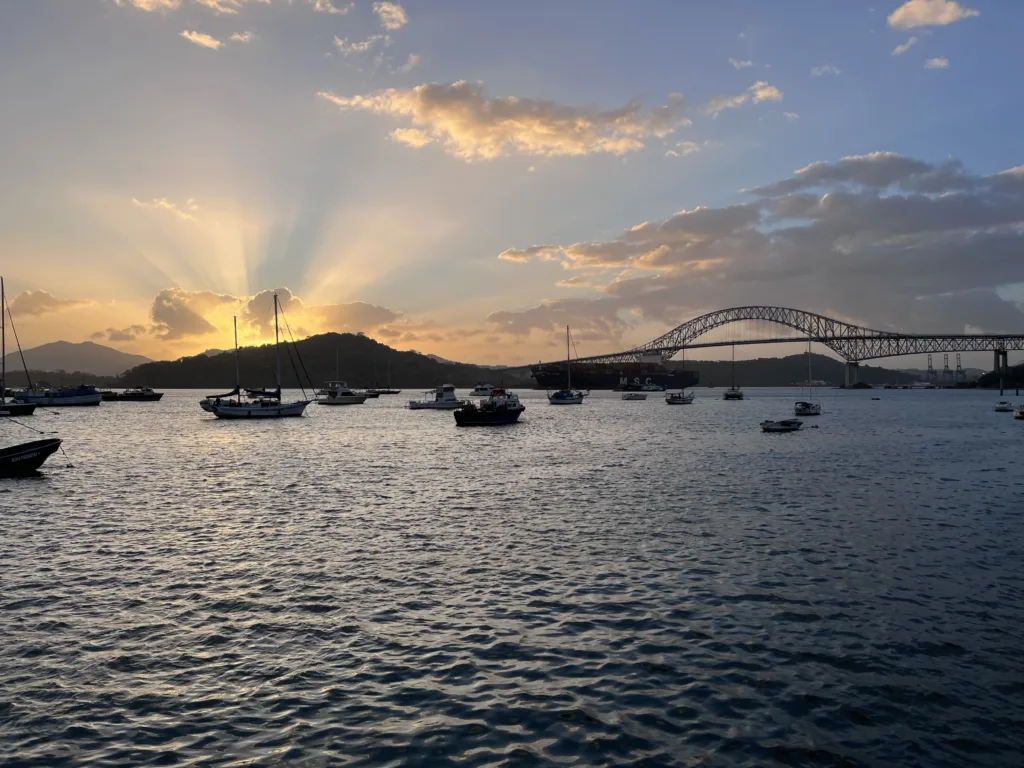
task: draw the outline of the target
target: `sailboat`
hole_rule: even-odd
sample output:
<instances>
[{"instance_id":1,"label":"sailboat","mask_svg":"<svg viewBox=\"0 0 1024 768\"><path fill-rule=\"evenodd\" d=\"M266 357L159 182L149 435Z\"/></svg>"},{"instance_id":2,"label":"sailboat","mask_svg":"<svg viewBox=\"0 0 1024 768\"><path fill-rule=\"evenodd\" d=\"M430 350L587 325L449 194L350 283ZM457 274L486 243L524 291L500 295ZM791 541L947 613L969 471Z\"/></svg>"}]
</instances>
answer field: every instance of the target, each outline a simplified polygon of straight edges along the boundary
<instances>
[{"instance_id":1,"label":"sailboat","mask_svg":"<svg viewBox=\"0 0 1024 768\"><path fill-rule=\"evenodd\" d=\"M723 400L744 400L744 394L742 390L735 385L735 345L732 345L732 352L731 377L731 385L729 389L723 393Z\"/></svg>"},{"instance_id":2,"label":"sailboat","mask_svg":"<svg viewBox=\"0 0 1024 768\"><path fill-rule=\"evenodd\" d=\"M565 389L559 390L553 393L548 392L548 397L549 403L558 405L565 404L582 404L585 396L583 392L577 390L573 390L571 386L571 363L570 340L570 330L568 325L566 331L567 357L566 365L567 371L567 385Z\"/></svg>"},{"instance_id":3,"label":"sailboat","mask_svg":"<svg viewBox=\"0 0 1024 768\"><path fill-rule=\"evenodd\" d=\"M816 416L821 414L821 405L810 402L812 395L813 387L811 367L811 341L809 337L807 351L808 377L808 401L799 401L795 403L795 416Z\"/></svg>"},{"instance_id":4,"label":"sailboat","mask_svg":"<svg viewBox=\"0 0 1024 768\"><path fill-rule=\"evenodd\" d=\"M210 396L199 404L203 409L222 419L248 419L294 417L301 416L311 400L300 400L284 403L281 397L280 350L278 315L278 295L274 293L275 335L275 390L265 390L245 389L246 396L243 400L239 374L237 330L237 317L234 322L236 362L236 386L230 393Z\"/></svg>"},{"instance_id":5,"label":"sailboat","mask_svg":"<svg viewBox=\"0 0 1024 768\"><path fill-rule=\"evenodd\" d=\"M376 373L375 376L374 386L365 390L370 396L387 395L396 395L401 393L401 389L391 389L390 368L390 359L389 357L387 367L387 388L378 388L376 385ZM375 362L374 364L374 372L375 370Z\"/></svg>"},{"instance_id":6,"label":"sailboat","mask_svg":"<svg viewBox=\"0 0 1024 768\"><path fill-rule=\"evenodd\" d=\"M3 278L0 276L0 362L0 401L0 417L14 417L31 415L37 406L33 403L8 402L6 398L6 315L8 311L5 296Z\"/></svg>"}]
</instances>

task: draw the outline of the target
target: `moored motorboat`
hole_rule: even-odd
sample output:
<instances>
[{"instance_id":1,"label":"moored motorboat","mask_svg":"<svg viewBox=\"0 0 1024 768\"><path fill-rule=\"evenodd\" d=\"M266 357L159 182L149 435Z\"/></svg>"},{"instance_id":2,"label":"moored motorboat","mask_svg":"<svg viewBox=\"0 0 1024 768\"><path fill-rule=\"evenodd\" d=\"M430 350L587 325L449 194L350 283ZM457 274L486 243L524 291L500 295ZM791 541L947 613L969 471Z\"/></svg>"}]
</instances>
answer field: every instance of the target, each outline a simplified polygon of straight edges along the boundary
<instances>
[{"instance_id":1,"label":"moored motorboat","mask_svg":"<svg viewBox=\"0 0 1024 768\"><path fill-rule=\"evenodd\" d=\"M763 421L760 426L764 432L791 432L799 430L804 422L797 419L786 419L777 421L767 420Z\"/></svg>"},{"instance_id":2,"label":"moored motorboat","mask_svg":"<svg viewBox=\"0 0 1024 768\"><path fill-rule=\"evenodd\" d=\"M28 442L0 449L0 478L6 478L27 476L35 473L48 457L60 449L62 440L55 438L49 438Z\"/></svg>"},{"instance_id":3,"label":"moored motorboat","mask_svg":"<svg viewBox=\"0 0 1024 768\"><path fill-rule=\"evenodd\" d=\"M625 392L621 395L621 399L625 401L645 401L647 398L647 392Z\"/></svg>"},{"instance_id":4,"label":"moored motorboat","mask_svg":"<svg viewBox=\"0 0 1024 768\"><path fill-rule=\"evenodd\" d=\"M1014 412L1015 410L1014 406L1011 402L1003 400L997 403L994 409L997 412Z\"/></svg>"},{"instance_id":5,"label":"moored motorboat","mask_svg":"<svg viewBox=\"0 0 1024 768\"><path fill-rule=\"evenodd\" d=\"M163 396L163 392L157 392L150 387L130 387L120 392L116 392L108 390L101 391L101 396L103 401L115 401L148 402L159 401Z\"/></svg>"},{"instance_id":6,"label":"moored motorboat","mask_svg":"<svg viewBox=\"0 0 1024 768\"><path fill-rule=\"evenodd\" d=\"M21 403L32 403L36 405L52 407L91 406L99 405L102 400L102 395L94 386L83 384L76 387L52 387L44 389L39 388L20 391L16 393L15 401Z\"/></svg>"},{"instance_id":7,"label":"moored motorboat","mask_svg":"<svg viewBox=\"0 0 1024 768\"><path fill-rule=\"evenodd\" d=\"M799 401L795 403L794 411L796 416L816 416L821 414L821 405L803 401Z\"/></svg>"},{"instance_id":8,"label":"moored motorboat","mask_svg":"<svg viewBox=\"0 0 1024 768\"><path fill-rule=\"evenodd\" d=\"M695 393L680 392L676 393L666 392L665 399L666 403L671 405L682 404L691 404L695 398Z\"/></svg>"},{"instance_id":9,"label":"moored motorboat","mask_svg":"<svg viewBox=\"0 0 1024 768\"><path fill-rule=\"evenodd\" d=\"M489 383L483 383L481 382L476 385L474 389L470 393L470 397L480 397L487 398L491 396L495 389L495 387Z\"/></svg>"},{"instance_id":10,"label":"moored motorboat","mask_svg":"<svg viewBox=\"0 0 1024 768\"><path fill-rule=\"evenodd\" d=\"M425 392L422 400L409 400L408 407L413 410L423 409L428 410L453 410L463 406L469 401L458 399L455 394L455 387L450 384L445 384Z\"/></svg>"},{"instance_id":11,"label":"moored motorboat","mask_svg":"<svg viewBox=\"0 0 1024 768\"><path fill-rule=\"evenodd\" d=\"M1014 413L1014 418L1020 420L1024 420L1024 405L1020 405L1015 408Z\"/></svg>"},{"instance_id":12,"label":"moored motorboat","mask_svg":"<svg viewBox=\"0 0 1024 768\"><path fill-rule=\"evenodd\" d=\"M320 393L324 395L324 399L318 399L317 403L321 405L345 405L360 404L364 403L368 396L364 393L357 392L349 388L345 382L341 381L327 382L325 387Z\"/></svg>"},{"instance_id":13,"label":"moored motorboat","mask_svg":"<svg viewBox=\"0 0 1024 768\"><path fill-rule=\"evenodd\" d=\"M515 423L525 409L517 395L502 388L492 388L491 396L477 404L471 401L454 411L455 423L460 426L497 426Z\"/></svg>"}]
</instances>

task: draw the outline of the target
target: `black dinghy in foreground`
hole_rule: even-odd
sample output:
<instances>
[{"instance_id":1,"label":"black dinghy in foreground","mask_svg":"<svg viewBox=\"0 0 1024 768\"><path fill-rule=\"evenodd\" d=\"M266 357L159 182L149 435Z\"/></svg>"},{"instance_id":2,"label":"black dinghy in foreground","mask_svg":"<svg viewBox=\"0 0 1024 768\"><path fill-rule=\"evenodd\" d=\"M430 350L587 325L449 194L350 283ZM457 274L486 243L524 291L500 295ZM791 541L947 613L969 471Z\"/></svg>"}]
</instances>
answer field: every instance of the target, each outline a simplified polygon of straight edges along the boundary
<instances>
[{"instance_id":1,"label":"black dinghy in foreground","mask_svg":"<svg viewBox=\"0 0 1024 768\"><path fill-rule=\"evenodd\" d=\"M0 478L19 477L33 474L47 459L61 447L61 439L49 438L20 444L0 449Z\"/></svg>"}]
</instances>

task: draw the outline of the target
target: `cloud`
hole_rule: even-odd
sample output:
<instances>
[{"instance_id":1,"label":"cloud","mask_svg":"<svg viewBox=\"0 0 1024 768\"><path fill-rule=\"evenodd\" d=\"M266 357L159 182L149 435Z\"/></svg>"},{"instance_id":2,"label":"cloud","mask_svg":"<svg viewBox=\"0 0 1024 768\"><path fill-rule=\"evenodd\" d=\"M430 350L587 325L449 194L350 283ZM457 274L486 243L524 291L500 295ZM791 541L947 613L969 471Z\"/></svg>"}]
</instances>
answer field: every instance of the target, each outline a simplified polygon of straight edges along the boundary
<instances>
[{"instance_id":1,"label":"cloud","mask_svg":"<svg viewBox=\"0 0 1024 768\"><path fill-rule=\"evenodd\" d=\"M115 4L122 7L129 5L137 9L145 11L166 11L173 10L179 7L181 0L115 0Z\"/></svg>"},{"instance_id":2,"label":"cloud","mask_svg":"<svg viewBox=\"0 0 1024 768\"><path fill-rule=\"evenodd\" d=\"M256 35L251 31L247 31L243 33L233 33L230 38L231 41L242 43L249 43L256 39Z\"/></svg>"},{"instance_id":3,"label":"cloud","mask_svg":"<svg viewBox=\"0 0 1024 768\"><path fill-rule=\"evenodd\" d=\"M347 14L354 6L354 2L349 2L341 6L336 6L329 0L310 0L315 12L342 15Z\"/></svg>"},{"instance_id":4,"label":"cloud","mask_svg":"<svg viewBox=\"0 0 1024 768\"><path fill-rule=\"evenodd\" d=\"M706 102L701 111L716 117L723 111L727 109L737 108L750 102L757 103L765 101L780 101L784 98L782 91L764 81L757 81L742 94L717 96Z\"/></svg>"},{"instance_id":5,"label":"cloud","mask_svg":"<svg viewBox=\"0 0 1024 768\"><path fill-rule=\"evenodd\" d=\"M945 69L949 67L949 60L944 57L928 58L925 63L925 68L932 69Z\"/></svg>"},{"instance_id":6,"label":"cloud","mask_svg":"<svg viewBox=\"0 0 1024 768\"><path fill-rule=\"evenodd\" d=\"M271 0L192 0L197 4L205 7L219 14L233 15L238 13L241 8L247 3L252 2L257 2L263 4L269 4Z\"/></svg>"},{"instance_id":7,"label":"cloud","mask_svg":"<svg viewBox=\"0 0 1024 768\"><path fill-rule=\"evenodd\" d=\"M754 66L753 65L753 62L748 60L740 60L729 58L729 63L737 70Z\"/></svg>"},{"instance_id":8,"label":"cloud","mask_svg":"<svg viewBox=\"0 0 1024 768\"><path fill-rule=\"evenodd\" d=\"M422 58L420 54L409 54L406 63L395 70L396 73L406 74L412 71L413 69L421 64Z\"/></svg>"},{"instance_id":9,"label":"cloud","mask_svg":"<svg viewBox=\"0 0 1024 768\"><path fill-rule=\"evenodd\" d=\"M701 145L692 141L684 140L677 143L674 148L669 150L665 153L666 157L683 157L698 153L701 149Z\"/></svg>"},{"instance_id":10,"label":"cloud","mask_svg":"<svg viewBox=\"0 0 1024 768\"><path fill-rule=\"evenodd\" d=\"M888 18L888 25L895 29L904 29L928 26L945 26L972 17L981 15L978 11L964 6L954 0L908 0L891 14Z\"/></svg>"},{"instance_id":11,"label":"cloud","mask_svg":"<svg viewBox=\"0 0 1024 768\"><path fill-rule=\"evenodd\" d=\"M566 324L603 335L607 350L638 323L674 324L707 311L744 304L793 306L891 331L963 333L968 326L988 332L1007 332L1024 326L1024 306L999 298L998 289L1024 280L1024 168L983 176L971 174L956 159L935 163L881 152L810 164L789 177L748 191L749 202L724 207L687 209L659 221L637 223L613 239L505 250L499 257L507 261L555 260L568 270L587 270L582 279L562 278L560 287L584 285L595 268L606 269L614 278L599 288L603 297L545 301L531 308L495 311L488 319L497 327L515 335L549 331Z\"/></svg>"},{"instance_id":12,"label":"cloud","mask_svg":"<svg viewBox=\"0 0 1024 768\"><path fill-rule=\"evenodd\" d=\"M390 35L380 34L370 36L366 40L349 43L347 38L343 38L334 37L334 44L344 57L352 54L361 54L369 52L378 42L385 46L390 46L392 41Z\"/></svg>"},{"instance_id":13,"label":"cloud","mask_svg":"<svg viewBox=\"0 0 1024 768\"><path fill-rule=\"evenodd\" d=\"M819 66L811 68L811 76L837 75L841 74L841 70L831 64Z\"/></svg>"},{"instance_id":14,"label":"cloud","mask_svg":"<svg viewBox=\"0 0 1024 768\"><path fill-rule=\"evenodd\" d=\"M907 52L910 48L916 44L919 40L916 36L911 36L906 42L895 47L892 52L892 56L900 56Z\"/></svg>"},{"instance_id":15,"label":"cloud","mask_svg":"<svg viewBox=\"0 0 1024 768\"><path fill-rule=\"evenodd\" d=\"M186 30L181 32L180 36L199 46L215 50L219 49L223 45L222 41L204 33Z\"/></svg>"},{"instance_id":16,"label":"cloud","mask_svg":"<svg viewBox=\"0 0 1024 768\"><path fill-rule=\"evenodd\" d=\"M154 198L149 201L141 201L136 198L132 198L132 202L136 207L166 211L171 213L183 220L194 221L195 219L193 212L199 209L194 199L187 200L184 208L180 207L166 198L160 198Z\"/></svg>"},{"instance_id":17,"label":"cloud","mask_svg":"<svg viewBox=\"0 0 1024 768\"><path fill-rule=\"evenodd\" d=\"M319 305L308 305L287 288L277 288L278 303L284 314L281 325L283 329L285 318L294 333L301 326L313 333L332 331L337 332L370 332L399 320L402 314L383 307L363 302ZM276 290L263 290L247 300L242 309L240 320L262 335L269 335L273 329L273 296Z\"/></svg>"},{"instance_id":18,"label":"cloud","mask_svg":"<svg viewBox=\"0 0 1024 768\"><path fill-rule=\"evenodd\" d=\"M386 29L390 31L398 30L407 24L408 18L404 9L400 4L384 1L380 2L375 2L372 7L374 12L378 15L382 26Z\"/></svg>"},{"instance_id":19,"label":"cloud","mask_svg":"<svg viewBox=\"0 0 1024 768\"><path fill-rule=\"evenodd\" d=\"M17 295L10 304L10 312L15 315L24 315L39 316L67 309L91 305L92 301L75 299L60 299L44 290L28 290Z\"/></svg>"},{"instance_id":20,"label":"cloud","mask_svg":"<svg viewBox=\"0 0 1024 768\"><path fill-rule=\"evenodd\" d=\"M144 335L149 331L144 325L131 325L126 328L118 329L111 327L103 331L98 331L91 334L91 338L98 340L102 339L112 342L127 342L134 341L140 336Z\"/></svg>"},{"instance_id":21,"label":"cloud","mask_svg":"<svg viewBox=\"0 0 1024 768\"><path fill-rule=\"evenodd\" d=\"M151 318L154 323L152 331L155 336L164 341L168 341L209 334L217 331L216 327L206 319L205 315L221 305L237 303L238 299L234 296L206 291L188 291L177 287L160 291L154 299L151 309Z\"/></svg>"},{"instance_id":22,"label":"cloud","mask_svg":"<svg viewBox=\"0 0 1024 768\"><path fill-rule=\"evenodd\" d=\"M429 143L440 143L448 153L465 160L489 159L516 154L532 156L577 156L601 153L620 155L643 149L648 139L666 137L690 122L682 116L683 98L678 94L671 94L666 105L646 112L637 101L609 111L563 105L551 101L518 97L486 98L482 84L462 81L450 84L426 84L403 90L392 88L350 98L320 91L319 97L345 110L355 110L408 119L414 127L391 133L392 138L412 146L424 146Z\"/></svg>"},{"instance_id":23,"label":"cloud","mask_svg":"<svg viewBox=\"0 0 1024 768\"><path fill-rule=\"evenodd\" d=\"M795 121L799 119L799 114L794 112L784 112L783 114L786 119L790 121Z\"/></svg>"}]
</instances>

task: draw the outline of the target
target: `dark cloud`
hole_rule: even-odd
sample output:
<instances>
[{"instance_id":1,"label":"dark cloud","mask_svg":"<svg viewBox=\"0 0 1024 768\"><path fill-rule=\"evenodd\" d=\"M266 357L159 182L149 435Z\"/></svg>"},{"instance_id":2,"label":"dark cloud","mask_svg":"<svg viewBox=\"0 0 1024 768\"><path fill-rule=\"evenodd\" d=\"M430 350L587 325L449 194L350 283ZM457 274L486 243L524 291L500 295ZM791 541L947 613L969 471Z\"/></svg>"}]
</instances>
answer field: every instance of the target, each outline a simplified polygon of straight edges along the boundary
<instances>
[{"instance_id":1,"label":"dark cloud","mask_svg":"<svg viewBox=\"0 0 1024 768\"><path fill-rule=\"evenodd\" d=\"M237 297L205 291L191 292L176 287L158 292L151 309L151 316L154 323L153 332L159 339L167 341L212 333L218 330L203 315L220 305L238 302Z\"/></svg>"},{"instance_id":2,"label":"dark cloud","mask_svg":"<svg viewBox=\"0 0 1024 768\"><path fill-rule=\"evenodd\" d=\"M903 331L964 332L966 328L997 332L1024 327L1022 308L999 297L997 288L1024 281L1024 167L989 176L972 175L956 160L934 164L890 153L876 153L807 166L790 178L752 190L753 203L683 211L659 222L642 222L611 241L540 246L501 254L506 260L557 259L568 269L605 268L614 272L601 298L548 301L526 310L493 312L489 321L513 334L552 329L567 324L617 339L632 323L654 320L672 325L706 311L745 304L776 304L817 311L870 326Z\"/></svg>"}]
</instances>

